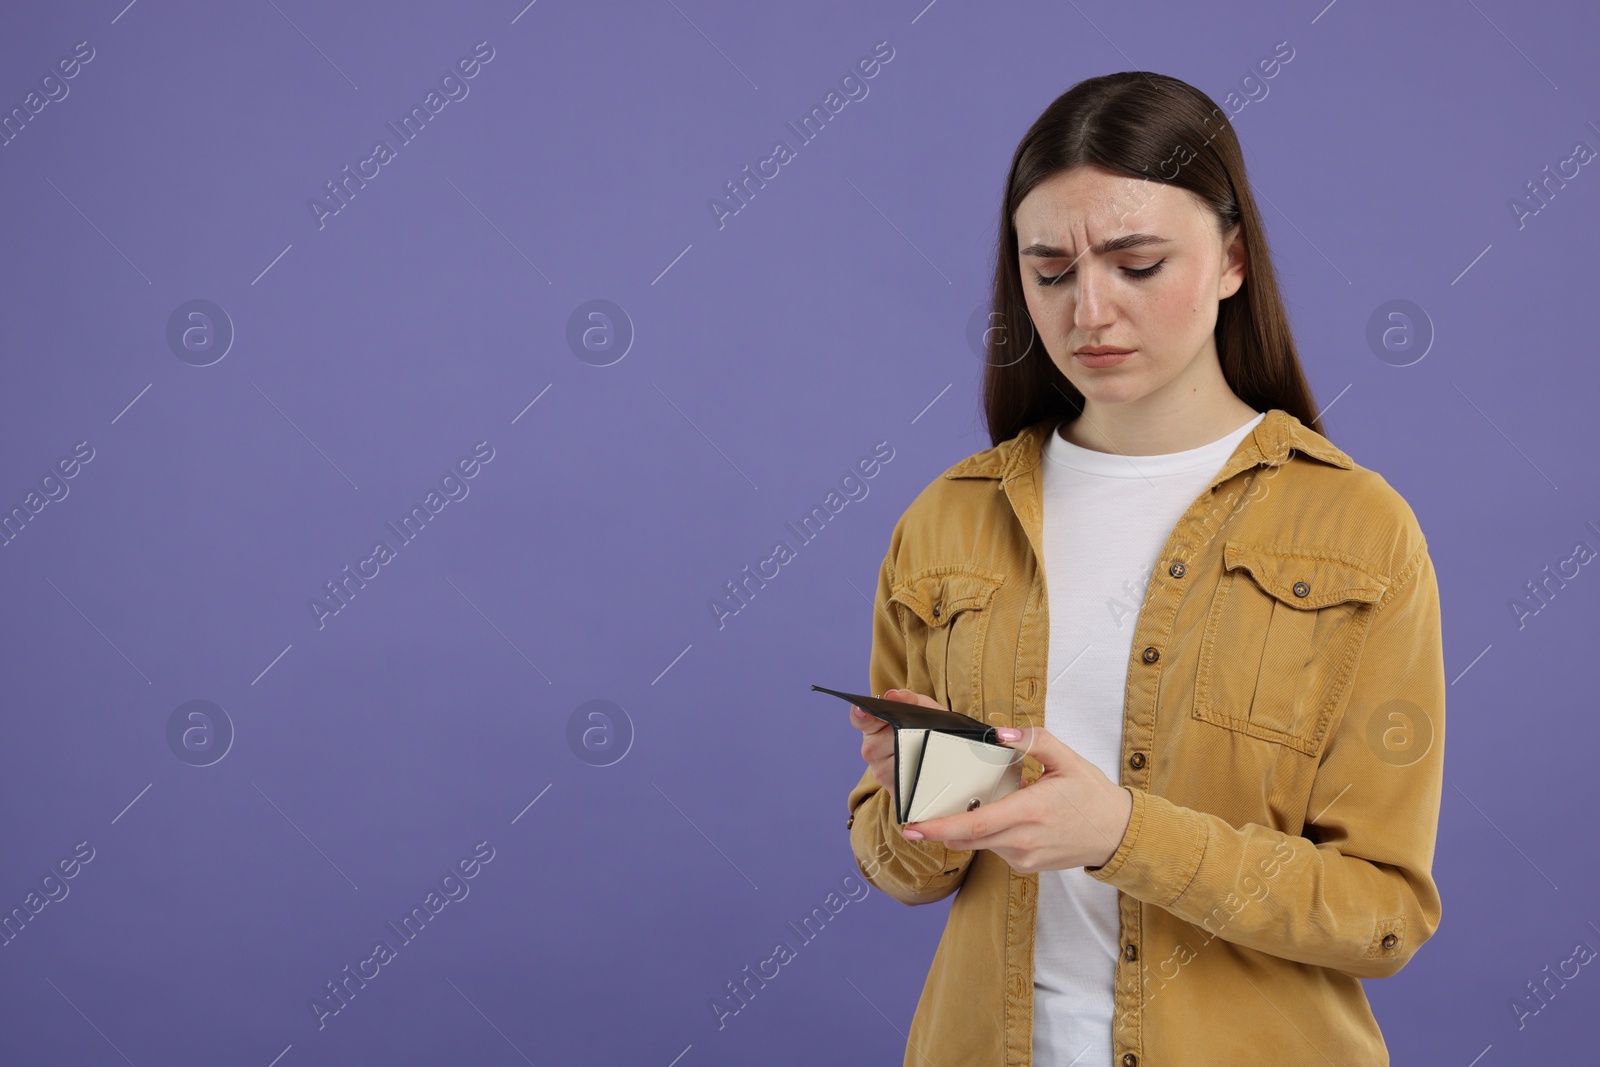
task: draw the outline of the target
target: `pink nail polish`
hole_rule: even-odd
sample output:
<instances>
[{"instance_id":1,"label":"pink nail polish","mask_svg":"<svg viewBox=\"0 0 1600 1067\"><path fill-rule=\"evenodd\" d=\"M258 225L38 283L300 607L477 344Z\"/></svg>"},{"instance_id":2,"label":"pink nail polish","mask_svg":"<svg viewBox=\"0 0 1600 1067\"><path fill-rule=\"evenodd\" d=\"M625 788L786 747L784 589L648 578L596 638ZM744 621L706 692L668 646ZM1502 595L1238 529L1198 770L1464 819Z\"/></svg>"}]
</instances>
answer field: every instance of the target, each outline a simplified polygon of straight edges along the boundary
<instances>
[{"instance_id":1,"label":"pink nail polish","mask_svg":"<svg viewBox=\"0 0 1600 1067\"><path fill-rule=\"evenodd\" d=\"M915 829L905 829L903 833L904 838L908 840L924 840L924 835Z\"/></svg>"},{"instance_id":2,"label":"pink nail polish","mask_svg":"<svg viewBox=\"0 0 1600 1067\"><path fill-rule=\"evenodd\" d=\"M1002 727L996 729L996 735L998 739L1004 742L1013 742L1021 739L1022 733L1020 729L1014 728Z\"/></svg>"}]
</instances>

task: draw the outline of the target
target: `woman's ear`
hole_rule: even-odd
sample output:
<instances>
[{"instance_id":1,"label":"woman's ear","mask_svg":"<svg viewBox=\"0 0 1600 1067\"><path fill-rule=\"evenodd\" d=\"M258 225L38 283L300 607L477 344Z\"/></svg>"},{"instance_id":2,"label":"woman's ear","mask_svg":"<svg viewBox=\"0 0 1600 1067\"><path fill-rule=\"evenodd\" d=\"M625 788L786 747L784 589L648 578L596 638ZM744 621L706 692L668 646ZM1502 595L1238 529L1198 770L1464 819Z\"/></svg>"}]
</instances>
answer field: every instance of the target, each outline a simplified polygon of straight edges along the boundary
<instances>
[{"instance_id":1,"label":"woman's ear","mask_svg":"<svg viewBox=\"0 0 1600 1067\"><path fill-rule=\"evenodd\" d=\"M1224 238L1225 257L1222 274L1219 283L1219 300L1229 298L1242 288L1247 271L1247 256L1241 228L1237 223Z\"/></svg>"}]
</instances>

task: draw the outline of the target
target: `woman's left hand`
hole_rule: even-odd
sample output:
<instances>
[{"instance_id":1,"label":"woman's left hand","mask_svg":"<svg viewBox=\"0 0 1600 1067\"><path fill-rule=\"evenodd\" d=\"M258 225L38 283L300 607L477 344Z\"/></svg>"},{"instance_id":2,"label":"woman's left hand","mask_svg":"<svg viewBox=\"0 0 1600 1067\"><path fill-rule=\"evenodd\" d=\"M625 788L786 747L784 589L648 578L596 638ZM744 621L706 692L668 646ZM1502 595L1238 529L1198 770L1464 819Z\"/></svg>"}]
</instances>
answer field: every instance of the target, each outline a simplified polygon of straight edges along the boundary
<instances>
[{"instance_id":1,"label":"woman's left hand","mask_svg":"<svg viewBox=\"0 0 1600 1067\"><path fill-rule=\"evenodd\" d=\"M1001 742L1036 758L1045 769L1039 778L998 801L972 811L906 824L902 833L908 840L941 841L951 850L990 849L1020 873L1104 865L1116 851L1127 828L1134 801L1130 790L1110 780L1101 770L1043 728L1003 728L998 731Z\"/></svg>"}]
</instances>

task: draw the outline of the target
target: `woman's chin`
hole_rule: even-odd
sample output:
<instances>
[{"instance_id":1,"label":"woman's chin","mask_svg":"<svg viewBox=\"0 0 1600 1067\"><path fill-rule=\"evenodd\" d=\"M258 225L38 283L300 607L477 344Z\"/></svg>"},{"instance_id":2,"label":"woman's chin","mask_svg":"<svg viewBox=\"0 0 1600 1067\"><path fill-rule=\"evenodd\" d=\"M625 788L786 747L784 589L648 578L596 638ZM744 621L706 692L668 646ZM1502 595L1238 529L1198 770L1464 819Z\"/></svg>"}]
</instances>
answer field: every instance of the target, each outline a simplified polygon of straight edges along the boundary
<instances>
[{"instance_id":1,"label":"woman's chin","mask_svg":"<svg viewBox=\"0 0 1600 1067\"><path fill-rule=\"evenodd\" d=\"M1091 404L1111 406L1125 404L1140 398L1147 392L1136 380L1109 381L1102 377L1091 376L1087 379L1077 376L1067 378Z\"/></svg>"}]
</instances>

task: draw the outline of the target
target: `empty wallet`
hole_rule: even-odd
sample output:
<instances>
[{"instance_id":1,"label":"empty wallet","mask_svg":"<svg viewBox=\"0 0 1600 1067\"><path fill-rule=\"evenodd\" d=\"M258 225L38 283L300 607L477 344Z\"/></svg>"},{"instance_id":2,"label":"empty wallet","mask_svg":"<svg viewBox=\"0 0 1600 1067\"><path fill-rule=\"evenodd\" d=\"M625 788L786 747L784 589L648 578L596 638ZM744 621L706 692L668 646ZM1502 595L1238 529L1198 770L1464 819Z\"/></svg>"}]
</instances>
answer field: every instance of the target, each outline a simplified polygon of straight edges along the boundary
<instances>
[{"instance_id":1,"label":"empty wallet","mask_svg":"<svg viewBox=\"0 0 1600 1067\"><path fill-rule=\"evenodd\" d=\"M995 728L972 717L944 708L932 708L870 696L845 693L812 684L811 689L844 699L893 727L897 812L896 823L904 824L972 810L1006 796L1020 787L1023 753L995 741Z\"/></svg>"}]
</instances>

